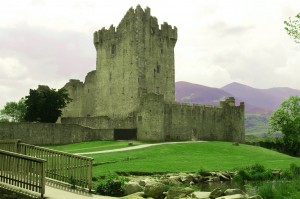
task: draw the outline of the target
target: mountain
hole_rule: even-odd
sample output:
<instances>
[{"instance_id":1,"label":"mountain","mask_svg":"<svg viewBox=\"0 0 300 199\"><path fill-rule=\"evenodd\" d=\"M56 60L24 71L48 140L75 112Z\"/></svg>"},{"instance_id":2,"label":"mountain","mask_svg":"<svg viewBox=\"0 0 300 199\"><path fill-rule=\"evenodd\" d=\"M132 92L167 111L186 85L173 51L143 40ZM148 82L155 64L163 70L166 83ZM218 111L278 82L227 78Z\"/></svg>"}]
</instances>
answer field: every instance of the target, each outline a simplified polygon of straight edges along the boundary
<instances>
[{"instance_id":1,"label":"mountain","mask_svg":"<svg viewBox=\"0 0 300 199\"><path fill-rule=\"evenodd\" d=\"M272 112L278 108L284 99L292 95L296 95L300 96L300 90L293 89L285 87L281 87L265 89L260 89L254 88L249 86L234 82L223 87L221 89L229 93L235 97L245 102L246 106L248 104L252 106L257 107L263 108Z\"/></svg>"},{"instance_id":2,"label":"mountain","mask_svg":"<svg viewBox=\"0 0 300 199\"><path fill-rule=\"evenodd\" d=\"M190 82L186 82L180 81L182 82L176 82L175 85L176 101L178 102L182 102L200 104L205 104L218 105L220 100L229 97L233 95L231 94L218 88L209 87L201 85L189 83Z\"/></svg>"},{"instance_id":3,"label":"mountain","mask_svg":"<svg viewBox=\"0 0 300 199\"><path fill-rule=\"evenodd\" d=\"M224 99L228 97L234 96L236 99L236 104L239 104L242 100L237 97L229 92L226 92L228 91L217 88L209 87L201 85L189 83L189 82L180 81L175 83L176 99L177 102L184 102L189 103L202 104L219 105L219 101ZM270 111L268 110L267 110L263 107L257 107L247 103L245 108L247 113L265 113Z\"/></svg>"}]
</instances>

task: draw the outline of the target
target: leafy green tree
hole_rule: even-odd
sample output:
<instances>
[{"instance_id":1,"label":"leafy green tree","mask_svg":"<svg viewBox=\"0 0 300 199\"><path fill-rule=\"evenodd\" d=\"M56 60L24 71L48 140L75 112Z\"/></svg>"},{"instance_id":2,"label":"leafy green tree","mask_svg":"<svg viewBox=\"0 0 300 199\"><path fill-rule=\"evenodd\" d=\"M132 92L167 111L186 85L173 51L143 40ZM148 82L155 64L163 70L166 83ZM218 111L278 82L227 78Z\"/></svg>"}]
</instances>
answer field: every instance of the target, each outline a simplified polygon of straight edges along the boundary
<instances>
[{"instance_id":1,"label":"leafy green tree","mask_svg":"<svg viewBox=\"0 0 300 199\"><path fill-rule=\"evenodd\" d=\"M296 15L295 18L291 18L291 17L287 20L289 21L284 21L285 26L286 25L285 29L289 35L293 38L296 43L300 43L300 13Z\"/></svg>"},{"instance_id":2,"label":"leafy green tree","mask_svg":"<svg viewBox=\"0 0 300 199\"><path fill-rule=\"evenodd\" d=\"M24 97L26 98L25 103L27 106L27 110L25 116L25 120L28 121L32 122L34 121L39 122L43 122L54 123L56 122L58 118L62 113L61 109L63 109L71 100L66 90L64 89L59 89L57 92L56 89L51 89L47 86L39 86L38 89L34 90L35 89L30 89L30 91L29 96Z\"/></svg>"},{"instance_id":3,"label":"leafy green tree","mask_svg":"<svg viewBox=\"0 0 300 199\"><path fill-rule=\"evenodd\" d=\"M283 102L282 103L278 109L274 112L270 118L270 122L269 123L271 128L270 131L271 132L281 131L284 135L283 140L285 146L287 150L293 154L296 154L300 152L300 97L298 96L290 96L288 99Z\"/></svg>"},{"instance_id":4,"label":"leafy green tree","mask_svg":"<svg viewBox=\"0 0 300 199\"><path fill-rule=\"evenodd\" d=\"M2 119L1 120L5 121L20 122L24 121L25 114L26 112L26 108L25 99L23 98L17 102L7 102L3 109L1 111L1 115L3 115ZM9 118L11 119L8 119Z\"/></svg>"}]
</instances>

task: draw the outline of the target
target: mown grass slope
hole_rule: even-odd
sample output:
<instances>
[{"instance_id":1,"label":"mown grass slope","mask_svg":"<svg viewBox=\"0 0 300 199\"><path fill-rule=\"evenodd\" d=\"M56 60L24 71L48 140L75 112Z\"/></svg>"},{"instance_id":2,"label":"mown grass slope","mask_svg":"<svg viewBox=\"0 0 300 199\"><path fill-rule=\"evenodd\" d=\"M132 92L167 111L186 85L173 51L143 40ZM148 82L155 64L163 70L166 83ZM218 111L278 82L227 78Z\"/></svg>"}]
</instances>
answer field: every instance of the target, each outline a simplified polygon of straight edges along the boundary
<instances>
[{"instance_id":1,"label":"mown grass slope","mask_svg":"<svg viewBox=\"0 0 300 199\"><path fill-rule=\"evenodd\" d=\"M283 169L288 168L291 163L295 163L300 165L300 158L295 158L287 155L263 148L259 147L241 144L238 147L229 142L196 142L194 143L185 143L154 146L147 148L129 151L90 155L87 155L94 158L94 162L96 166L93 167L93 176L103 175L107 173L122 172L196 172L203 169L211 171L214 170L231 170L236 168L240 168L257 163L263 164L266 168L277 169ZM63 151L73 153L89 152L107 150L128 147L128 141L95 141L93 142L86 142L56 146L46 146L50 148ZM139 145L144 144L143 142L134 142L134 145Z\"/></svg>"},{"instance_id":2,"label":"mown grass slope","mask_svg":"<svg viewBox=\"0 0 300 199\"><path fill-rule=\"evenodd\" d=\"M94 158L94 163L99 164L98 166L94 166L93 175L96 176L119 171L120 172L196 172L202 169L211 171L214 170L231 170L236 168L240 168L257 163L263 164L266 168L277 169L287 169L292 162L300 165L300 159L296 158L270 150L254 146L240 144L239 146L235 146L228 142L204 142L202 143L172 144L156 146L143 149L128 151L102 154L88 155Z\"/></svg>"}]
</instances>

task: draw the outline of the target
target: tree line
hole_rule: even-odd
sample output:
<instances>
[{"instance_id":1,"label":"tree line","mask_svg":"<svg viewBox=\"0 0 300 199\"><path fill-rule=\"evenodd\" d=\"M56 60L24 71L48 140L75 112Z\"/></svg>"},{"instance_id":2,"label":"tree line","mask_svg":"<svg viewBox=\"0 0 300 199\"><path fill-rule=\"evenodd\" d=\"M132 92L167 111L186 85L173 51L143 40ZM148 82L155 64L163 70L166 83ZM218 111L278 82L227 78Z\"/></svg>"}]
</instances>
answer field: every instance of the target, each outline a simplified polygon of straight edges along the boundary
<instances>
[{"instance_id":1,"label":"tree line","mask_svg":"<svg viewBox=\"0 0 300 199\"><path fill-rule=\"evenodd\" d=\"M29 95L22 98L17 102L7 102L2 110L0 110L1 116L1 122L36 122L55 123L62 113L62 109L71 101L67 92L65 89L51 89L47 86L40 86L36 89L30 89Z\"/></svg>"}]
</instances>

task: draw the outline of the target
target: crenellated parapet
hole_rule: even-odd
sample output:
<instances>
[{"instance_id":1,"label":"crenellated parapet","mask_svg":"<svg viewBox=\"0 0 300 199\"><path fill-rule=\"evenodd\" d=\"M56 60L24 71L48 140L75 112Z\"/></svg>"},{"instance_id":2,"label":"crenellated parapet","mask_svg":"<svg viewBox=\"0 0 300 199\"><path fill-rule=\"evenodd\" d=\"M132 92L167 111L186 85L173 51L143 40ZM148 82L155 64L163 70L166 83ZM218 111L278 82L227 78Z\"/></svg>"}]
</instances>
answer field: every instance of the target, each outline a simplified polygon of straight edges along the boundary
<instances>
[{"instance_id":1,"label":"crenellated parapet","mask_svg":"<svg viewBox=\"0 0 300 199\"><path fill-rule=\"evenodd\" d=\"M134 39L133 35L137 34L141 31L147 31L153 36L155 35L164 38L174 46L175 46L177 39L177 30L176 26L172 27L172 26L165 22L159 27L158 22L156 17L151 16L151 11L148 6L144 11L139 4L136 9L130 8L125 15L116 29L112 24L109 29L103 28L95 32L94 33L94 44L96 49L103 44L104 41L115 39L121 39L123 34L131 33Z\"/></svg>"}]
</instances>

